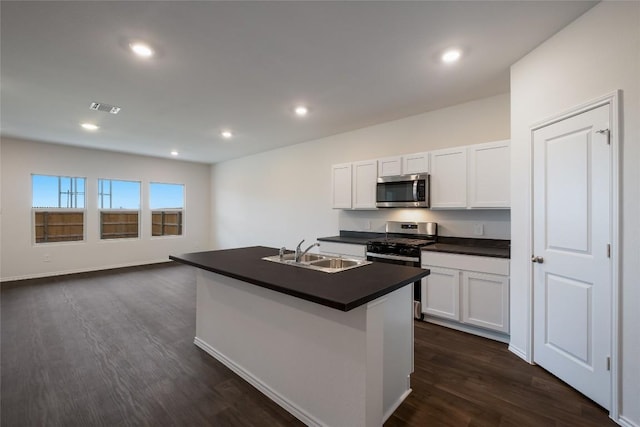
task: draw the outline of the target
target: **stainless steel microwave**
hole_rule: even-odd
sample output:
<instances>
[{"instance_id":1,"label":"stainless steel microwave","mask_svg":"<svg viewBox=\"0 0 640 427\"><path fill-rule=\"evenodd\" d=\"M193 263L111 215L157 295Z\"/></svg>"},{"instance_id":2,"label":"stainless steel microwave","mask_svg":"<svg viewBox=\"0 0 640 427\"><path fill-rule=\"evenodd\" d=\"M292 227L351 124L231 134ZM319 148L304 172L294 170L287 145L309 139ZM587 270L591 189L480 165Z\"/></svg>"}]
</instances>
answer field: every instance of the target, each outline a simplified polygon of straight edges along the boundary
<instances>
[{"instance_id":1,"label":"stainless steel microwave","mask_svg":"<svg viewBox=\"0 0 640 427\"><path fill-rule=\"evenodd\" d=\"M416 174L414 175L406 175L383 177L378 178L376 190L376 207L383 208L397 208L401 207L420 208L429 208L429 174Z\"/></svg>"}]
</instances>

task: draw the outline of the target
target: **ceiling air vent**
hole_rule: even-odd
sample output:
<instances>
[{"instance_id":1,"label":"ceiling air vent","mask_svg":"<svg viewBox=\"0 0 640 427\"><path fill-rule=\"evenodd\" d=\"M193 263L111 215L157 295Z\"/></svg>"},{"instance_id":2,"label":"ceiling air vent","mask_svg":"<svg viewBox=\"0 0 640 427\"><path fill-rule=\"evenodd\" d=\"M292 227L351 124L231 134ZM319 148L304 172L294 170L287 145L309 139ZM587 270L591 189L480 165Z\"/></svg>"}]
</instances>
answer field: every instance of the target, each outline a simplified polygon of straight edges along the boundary
<instances>
[{"instance_id":1,"label":"ceiling air vent","mask_svg":"<svg viewBox=\"0 0 640 427\"><path fill-rule=\"evenodd\" d=\"M121 109L120 107L115 106L104 103L93 102L92 104L91 102L90 109L92 110L105 112L113 114L117 114Z\"/></svg>"}]
</instances>

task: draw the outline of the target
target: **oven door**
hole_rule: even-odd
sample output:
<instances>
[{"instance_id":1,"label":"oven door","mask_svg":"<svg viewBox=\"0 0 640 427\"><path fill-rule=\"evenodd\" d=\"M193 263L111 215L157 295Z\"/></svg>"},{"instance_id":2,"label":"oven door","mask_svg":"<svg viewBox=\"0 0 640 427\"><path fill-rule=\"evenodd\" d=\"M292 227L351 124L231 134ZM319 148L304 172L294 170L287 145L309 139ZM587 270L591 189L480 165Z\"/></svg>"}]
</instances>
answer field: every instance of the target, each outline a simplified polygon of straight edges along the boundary
<instances>
[{"instance_id":1,"label":"oven door","mask_svg":"<svg viewBox=\"0 0 640 427\"><path fill-rule=\"evenodd\" d=\"M398 256L399 255L380 254L371 252L367 252L367 261L380 262L391 264L403 265L420 268L420 259L416 257ZM421 281L416 281L414 284L413 294L414 292L414 318L422 320L424 318L420 308L421 300Z\"/></svg>"}]
</instances>

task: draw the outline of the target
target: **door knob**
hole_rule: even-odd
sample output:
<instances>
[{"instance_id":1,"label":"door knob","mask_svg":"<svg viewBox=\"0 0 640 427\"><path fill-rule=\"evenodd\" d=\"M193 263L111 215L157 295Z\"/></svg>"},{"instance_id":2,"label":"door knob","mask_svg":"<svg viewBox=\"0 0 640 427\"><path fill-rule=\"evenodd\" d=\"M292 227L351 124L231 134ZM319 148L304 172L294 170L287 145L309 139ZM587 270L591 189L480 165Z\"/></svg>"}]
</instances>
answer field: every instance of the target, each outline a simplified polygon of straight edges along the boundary
<instances>
[{"instance_id":1,"label":"door knob","mask_svg":"<svg viewBox=\"0 0 640 427\"><path fill-rule=\"evenodd\" d=\"M535 263L543 263L543 257L537 256L532 256L531 261Z\"/></svg>"}]
</instances>

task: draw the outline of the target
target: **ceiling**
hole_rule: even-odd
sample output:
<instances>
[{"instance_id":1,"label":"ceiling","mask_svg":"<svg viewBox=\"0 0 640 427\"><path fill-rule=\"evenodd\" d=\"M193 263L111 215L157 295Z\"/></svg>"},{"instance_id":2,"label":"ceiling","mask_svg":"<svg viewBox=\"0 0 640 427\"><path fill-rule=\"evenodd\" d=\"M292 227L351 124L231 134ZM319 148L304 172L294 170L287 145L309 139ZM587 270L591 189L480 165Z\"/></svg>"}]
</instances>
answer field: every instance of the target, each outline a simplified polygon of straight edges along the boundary
<instances>
[{"instance_id":1,"label":"ceiling","mask_svg":"<svg viewBox=\"0 0 640 427\"><path fill-rule=\"evenodd\" d=\"M594 5L593 1L427 1L423 2L313 1L287 2L265 1L194 2L188 1L134 1L60 2L1 1L0 123L3 136L162 157L177 149L179 160L213 163L320 138L509 91L509 66ZM128 47L131 40L144 40L156 48L156 55L146 60L133 55ZM455 46L463 50L463 58L456 64L443 64L439 58L444 49ZM122 107L117 116L88 109L94 101ZM310 113L303 119L292 113L297 102L308 105ZM85 121L101 126L93 133L78 126ZM227 141L219 135L222 129L231 129L235 136Z\"/></svg>"}]
</instances>

